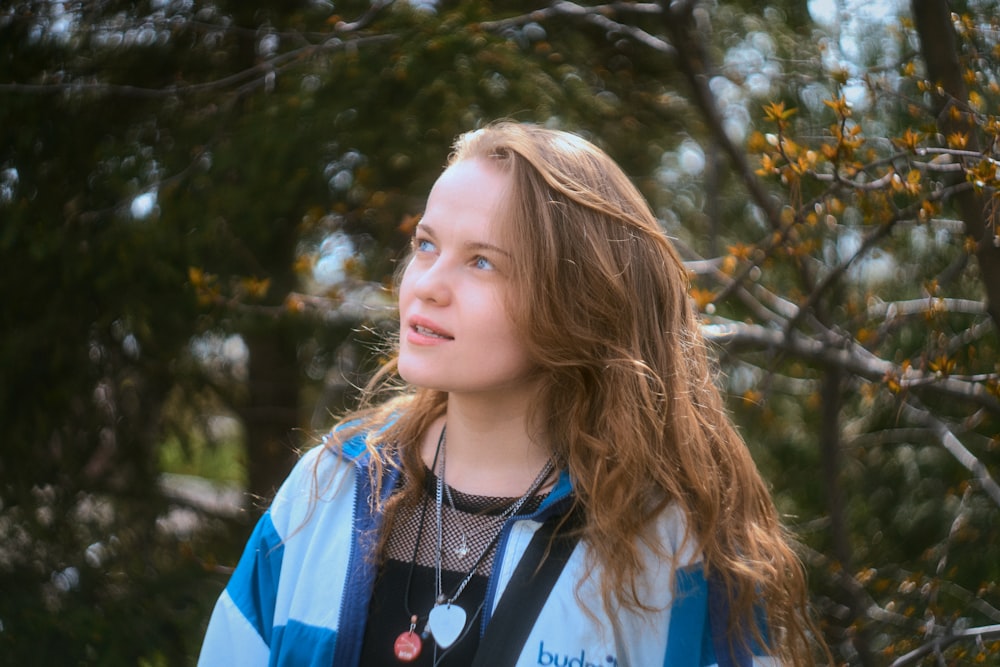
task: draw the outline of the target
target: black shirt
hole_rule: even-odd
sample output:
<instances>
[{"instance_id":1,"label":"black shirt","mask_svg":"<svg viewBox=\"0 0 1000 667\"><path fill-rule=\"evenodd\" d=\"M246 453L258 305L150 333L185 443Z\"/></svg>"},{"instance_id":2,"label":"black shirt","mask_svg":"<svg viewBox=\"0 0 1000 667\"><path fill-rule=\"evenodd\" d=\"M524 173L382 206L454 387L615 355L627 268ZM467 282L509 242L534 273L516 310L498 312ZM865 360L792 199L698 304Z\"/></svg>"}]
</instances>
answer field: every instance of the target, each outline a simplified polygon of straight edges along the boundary
<instances>
[{"instance_id":1,"label":"black shirt","mask_svg":"<svg viewBox=\"0 0 1000 667\"><path fill-rule=\"evenodd\" d=\"M437 557L436 477L427 470L425 498L416 508L401 508L386 544L386 552L376 580L369 608L360 663L361 667L391 667L395 665L412 665L418 667L467 667L472 661L479 644L483 615L482 610L501 528L518 498L476 497L446 487L442 507L441 591L446 598L451 598L475 566L475 571L454 602L466 611L466 626L458 639L446 649L439 648L429 632L424 639L420 655L409 663L396 659L394 648L397 637L410 629L412 614L418 617L414 633L424 635L428 616L437 596L435 569ZM530 497L517 514L527 514L537 510L545 495Z\"/></svg>"}]
</instances>

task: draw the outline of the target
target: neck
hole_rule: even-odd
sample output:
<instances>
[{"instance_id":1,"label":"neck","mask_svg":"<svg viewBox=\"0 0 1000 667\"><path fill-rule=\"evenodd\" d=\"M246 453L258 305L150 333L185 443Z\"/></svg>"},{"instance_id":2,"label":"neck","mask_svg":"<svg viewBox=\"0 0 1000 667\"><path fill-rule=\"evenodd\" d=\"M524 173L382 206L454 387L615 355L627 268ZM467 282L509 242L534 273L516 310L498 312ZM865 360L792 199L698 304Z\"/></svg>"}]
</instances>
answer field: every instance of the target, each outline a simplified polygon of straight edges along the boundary
<instances>
[{"instance_id":1,"label":"neck","mask_svg":"<svg viewBox=\"0 0 1000 667\"><path fill-rule=\"evenodd\" d=\"M424 436L422 448L423 457L428 466L432 462L441 430L446 425L447 484L460 491L474 495L506 497L515 497L523 494L550 457L550 449L540 430L529 425L526 410L508 411L494 404L487 406L450 395L446 415L435 422Z\"/></svg>"}]
</instances>

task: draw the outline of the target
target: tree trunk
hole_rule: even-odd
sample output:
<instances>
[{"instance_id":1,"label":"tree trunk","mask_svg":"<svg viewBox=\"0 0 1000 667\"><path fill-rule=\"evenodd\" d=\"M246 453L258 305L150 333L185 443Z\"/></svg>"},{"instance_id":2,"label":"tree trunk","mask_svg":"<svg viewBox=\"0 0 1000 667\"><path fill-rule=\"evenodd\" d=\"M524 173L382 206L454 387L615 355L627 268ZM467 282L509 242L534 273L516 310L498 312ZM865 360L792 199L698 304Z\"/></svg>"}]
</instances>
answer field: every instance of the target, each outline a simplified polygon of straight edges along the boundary
<instances>
[{"instance_id":1,"label":"tree trunk","mask_svg":"<svg viewBox=\"0 0 1000 667\"><path fill-rule=\"evenodd\" d=\"M963 133L968 137L967 150L980 151L980 144L976 122L968 108L968 93L959 61L957 40L951 17L951 11L947 0L912 0L912 10L915 27L920 39L922 56L925 63L928 78L935 86L939 86L941 93L935 93L937 124L938 131L945 136L955 133ZM1000 325L1000 248L994 243L997 236L993 221L987 213L985 200L981 194L970 190L966 190L955 196L956 204L964 223L966 234L976 242L976 253L982 282L985 288L988 310L995 324Z\"/></svg>"},{"instance_id":2,"label":"tree trunk","mask_svg":"<svg viewBox=\"0 0 1000 667\"><path fill-rule=\"evenodd\" d=\"M253 500L252 504L255 509L262 510L273 496L274 492L286 476L297 458L293 435L299 424L299 395L297 358L295 342L279 327L264 327L251 334L243 334L249 350L248 378L249 398L241 413L246 432L246 443L248 490Z\"/></svg>"},{"instance_id":3,"label":"tree trunk","mask_svg":"<svg viewBox=\"0 0 1000 667\"><path fill-rule=\"evenodd\" d=\"M850 577L853 570L853 553L846 513L846 503L840 479L840 472L844 466L841 445L840 415L842 404L842 392L843 372L838 367L830 366L823 377L821 388L822 412L822 427L820 435L820 445L823 481L826 497L834 559L838 562L841 571L845 577ZM849 585L845 585L841 588L844 597L843 601L851 611L852 623L858 630L851 640L858 657L859 663L866 666L878 664L872 652L865 621L867 608L862 592Z\"/></svg>"}]
</instances>

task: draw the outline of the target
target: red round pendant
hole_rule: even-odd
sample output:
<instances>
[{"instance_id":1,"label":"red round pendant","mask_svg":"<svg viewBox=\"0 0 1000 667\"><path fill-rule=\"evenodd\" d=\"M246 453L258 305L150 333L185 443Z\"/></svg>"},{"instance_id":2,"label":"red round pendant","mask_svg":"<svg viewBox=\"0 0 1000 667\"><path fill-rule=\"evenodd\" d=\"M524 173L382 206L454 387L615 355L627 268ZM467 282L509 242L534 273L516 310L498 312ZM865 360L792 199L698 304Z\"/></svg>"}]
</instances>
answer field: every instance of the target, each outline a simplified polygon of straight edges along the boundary
<instances>
[{"instance_id":1,"label":"red round pendant","mask_svg":"<svg viewBox=\"0 0 1000 667\"><path fill-rule=\"evenodd\" d=\"M397 658L403 662L410 662L416 659L420 655L422 647L422 641L419 635L411 630L400 634L396 639L394 645L394 652Z\"/></svg>"}]
</instances>

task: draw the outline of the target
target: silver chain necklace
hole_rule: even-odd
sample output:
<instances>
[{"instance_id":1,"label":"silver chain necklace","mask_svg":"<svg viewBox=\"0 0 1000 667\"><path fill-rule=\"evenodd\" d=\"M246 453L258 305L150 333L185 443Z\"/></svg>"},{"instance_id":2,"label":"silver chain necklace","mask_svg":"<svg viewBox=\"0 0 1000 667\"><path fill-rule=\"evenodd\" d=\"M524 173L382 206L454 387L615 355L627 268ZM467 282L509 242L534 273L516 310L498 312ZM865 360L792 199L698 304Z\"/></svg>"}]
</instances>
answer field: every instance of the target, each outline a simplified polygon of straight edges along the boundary
<instances>
[{"instance_id":1,"label":"silver chain necklace","mask_svg":"<svg viewBox=\"0 0 1000 667\"><path fill-rule=\"evenodd\" d=\"M451 548L452 553L460 560L464 560L470 551L470 540L490 529L496 529L522 507L516 502L507 507L502 513L490 517L490 523L472 530L467 525L461 511L457 509L452 493L451 487L444 483L444 495L451 510L454 521L458 526L461 536L461 541L459 545ZM545 479L552 470L543 468L542 472Z\"/></svg>"},{"instance_id":2,"label":"silver chain necklace","mask_svg":"<svg viewBox=\"0 0 1000 667\"><path fill-rule=\"evenodd\" d=\"M441 469L436 481L435 503L436 507L436 540L435 571L436 601L428 616L427 628L440 648L445 649L452 645L466 630L467 615L465 609L455 603L475 574L478 568L497 542L502 531L502 521L495 534L468 573L450 596L445 596L442 590L442 577L443 523L442 519L443 499L445 486L446 454L445 432L443 427L440 440L441 454ZM520 497L503 513L504 519L517 513L529 498L535 494L554 469L554 461L549 458L525 493Z\"/></svg>"}]
</instances>

